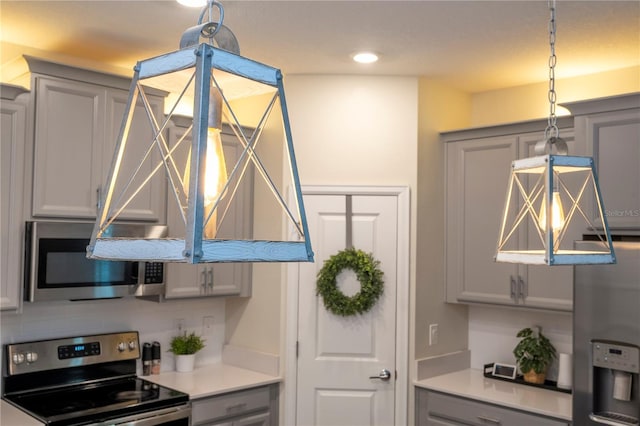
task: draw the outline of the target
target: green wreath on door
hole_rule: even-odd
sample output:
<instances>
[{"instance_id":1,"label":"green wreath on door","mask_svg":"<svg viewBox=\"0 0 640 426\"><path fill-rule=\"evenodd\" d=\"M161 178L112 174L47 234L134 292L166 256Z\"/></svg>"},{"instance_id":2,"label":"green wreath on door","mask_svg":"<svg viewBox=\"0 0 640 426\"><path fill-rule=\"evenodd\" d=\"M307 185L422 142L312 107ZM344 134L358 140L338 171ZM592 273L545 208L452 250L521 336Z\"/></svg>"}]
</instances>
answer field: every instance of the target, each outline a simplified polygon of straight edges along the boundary
<instances>
[{"instance_id":1,"label":"green wreath on door","mask_svg":"<svg viewBox=\"0 0 640 426\"><path fill-rule=\"evenodd\" d=\"M378 267L380 263L372 255L353 248L349 248L339 252L328 259L318 273L316 293L322 297L325 308L329 311L340 316L351 316L368 312L375 304L384 291L383 273ZM359 291L352 296L347 296L338 288L336 278L345 267L355 272L361 287Z\"/></svg>"}]
</instances>

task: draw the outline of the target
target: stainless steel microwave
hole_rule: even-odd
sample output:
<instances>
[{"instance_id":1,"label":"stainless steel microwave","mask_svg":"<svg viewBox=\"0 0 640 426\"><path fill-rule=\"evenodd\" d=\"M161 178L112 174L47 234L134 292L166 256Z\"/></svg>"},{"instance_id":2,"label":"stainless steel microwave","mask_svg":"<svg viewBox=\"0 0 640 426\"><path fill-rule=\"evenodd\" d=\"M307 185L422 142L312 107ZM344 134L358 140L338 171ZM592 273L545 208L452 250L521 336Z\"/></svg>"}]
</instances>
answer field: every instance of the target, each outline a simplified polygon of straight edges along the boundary
<instances>
[{"instance_id":1,"label":"stainless steel microwave","mask_svg":"<svg viewBox=\"0 0 640 426\"><path fill-rule=\"evenodd\" d=\"M93 228L93 223L48 222L34 221L25 223L25 255L24 264L25 300L31 302L57 300L81 300L119 298L127 296L143 296L164 294L164 263L154 262L93 260L86 258L86 249L89 244ZM112 224L109 231L112 236L131 236L161 238L167 235L167 226L136 224Z\"/></svg>"}]
</instances>

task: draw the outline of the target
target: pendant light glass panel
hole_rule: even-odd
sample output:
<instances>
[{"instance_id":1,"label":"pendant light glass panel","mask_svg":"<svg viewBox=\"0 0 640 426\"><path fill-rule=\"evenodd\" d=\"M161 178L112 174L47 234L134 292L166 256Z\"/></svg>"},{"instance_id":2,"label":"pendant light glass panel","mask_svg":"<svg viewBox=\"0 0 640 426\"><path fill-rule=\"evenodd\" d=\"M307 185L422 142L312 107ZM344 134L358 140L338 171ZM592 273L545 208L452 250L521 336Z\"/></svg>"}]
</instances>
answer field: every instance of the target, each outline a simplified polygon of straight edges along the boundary
<instances>
[{"instance_id":1,"label":"pendant light glass panel","mask_svg":"<svg viewBox=\"0 0 640 426\"><path fill-rule=\"evenodd\" d=\"M168 54L138 62L112 164L87 257L98 259L200 263L207 262L284 262L313 260L290 129L280 70L215 47L203 42ZM167 180L168 192L168 217L178 219L169 225L170 238L139 239L127 238L110 238L108 229L126 207L158 173ZM148 87L179 93L165 118L159 122L150 112L146 92ZM144 113L154 136L151 140L139 140L129 130L134 114ZM193 119L175 116L178 104L186 101L193 103ZM144 164L152 161L151 166L127 169L121 165L124 157L128 163ZM174 122L187 122L182 133L175 133ZM152 173L142 178L130 178L150 169ZM143 151L142 155L131 161L131 153ZM167 135L172 132L178 136L169 141ZM131 185L131 181L142 181L142 185ZM152 152L161 159L154 162Z\"/></svg>"},{"instance_id":2,"label":"pendant light glass panel","mask_svg":"<svg viewBox=\"0 0 640 426\"><path fill-rule=\"evenodd\" d=\"M501 224L496 261L517 263L554 265L616 263L592 158L561 155L544 155L513 161L507 193L505 209ZM588 231L601 232L601 238L591 251L578 251L573 248L574 241L569 235ZM594 224L592 217L596 217Z\"/></svg>"}]
</instances>

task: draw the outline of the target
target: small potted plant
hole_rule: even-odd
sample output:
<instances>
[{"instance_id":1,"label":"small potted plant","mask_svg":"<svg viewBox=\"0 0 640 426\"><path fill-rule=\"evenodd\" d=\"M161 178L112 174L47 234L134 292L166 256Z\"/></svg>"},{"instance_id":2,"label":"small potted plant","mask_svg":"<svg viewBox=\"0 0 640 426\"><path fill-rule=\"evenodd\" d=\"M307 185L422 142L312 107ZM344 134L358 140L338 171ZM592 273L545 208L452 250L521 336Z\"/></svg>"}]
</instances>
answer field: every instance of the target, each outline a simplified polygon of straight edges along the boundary
<instances>
[{"instance_id":1,"label":"small potted plant","mask_svg":"<svg viewBox=\"0 0 640 426\"><path fill-rule=\"evenodd\" d=\"M548 367L556 357L556 350L549 340L538 329L534 332L531 328L524 328L518 332L517 337L522 338L513 351L518 365L524 376L526 382L538 384L544 384Z\"/></svg>"},{"instance_id":2,"label":"small potted plant","mask_svg":"<svg viewBox=\"0 0 640 426\"><path fill-rule=\"evenodd\" d=\"M204 340L193 332L189 334L186 333L173 337L170 343L170 352L174 353L176 361L176 371L181 372L185 372L192 371L195 363L195 354L205 347Z\"/></svg>"}]
</instances>

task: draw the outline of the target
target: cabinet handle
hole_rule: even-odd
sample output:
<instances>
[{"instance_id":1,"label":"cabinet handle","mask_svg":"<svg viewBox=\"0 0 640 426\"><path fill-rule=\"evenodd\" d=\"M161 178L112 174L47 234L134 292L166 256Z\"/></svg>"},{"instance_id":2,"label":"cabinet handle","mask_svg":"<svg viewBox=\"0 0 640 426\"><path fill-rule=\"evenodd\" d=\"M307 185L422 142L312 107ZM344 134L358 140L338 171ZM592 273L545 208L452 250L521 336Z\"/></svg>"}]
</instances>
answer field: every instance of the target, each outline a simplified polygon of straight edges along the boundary
<instances>
[{"instance_id":1,"label":"cabinet handle","mask_svg":"<svg viewBox=\"0 0 640 426\"><path fill-rule=\"evenodd\" d=\"M518 287L519 297L524 301L528 296L528 287L525 282L520 275L519 277L518 275Z\"/></svg>"},{"instance_id":2,"label":"cabinet handle","mask_svg":"<svg viewBox=\"0 0 640 426\"><path fill-rule=\"evenodd\" d=\"M501 424L501 420L485 416L477 416L478 419L482 422L483 422L500 425Z\"/></svg>"},{"instance_id":3,"label":"cabinet handle","mask_svg":"<svg viewBox=\"0 0 640 426\"><path fill-rule=\"evenodd\" d=\"M515 276L510 276L510 298L516 302L517 302L516 287L516 281L514 277Z\"/></svg>"},{"instance_id":4,"label":"cabinet handle","mask_svg":"<svg viewBox=\"0 0 640 426\"><path fill-rule=\"evenodd\" d=\"M201 290L203 294L206 293L207 283L207 274L206 270L203 270L201 273Z\"/></svg>"},{"instance_id":5,"label":"cabinet handle","mask_svg":"<svg viewBox=\"0 0 640 426\"><path fill-rule=\"evenodd\" d=\"M211 268L208 268L208 274L210 279L209 280L208 284L210 289L212 290L214 286L214 280L213 267L209 267Z\"/></svg>"},{"instance_id":6,"label":"cabinet handle","mask_svg":"<svg viewBox=\"0 0 640 426\"><path fill-rule=\"evenodd\" d=\"M247 403L238 403L236 404L227 406L226 408L226 412L229 413L235 412L235 413L244 411L246 409Z\"/></svg>"},{"instance_id":7,"label":"cabinet handle","mask_svg":"<svg viewBox=\"0 0 640 426\"><path fill-rule=\"evenodd\" d=\"M96 209L99 214L99 212L102 206L101 201L101 188L99 185L98 188L96 190L96 198L97 196L96 205Z\"/></svg>"}]
</instances>

